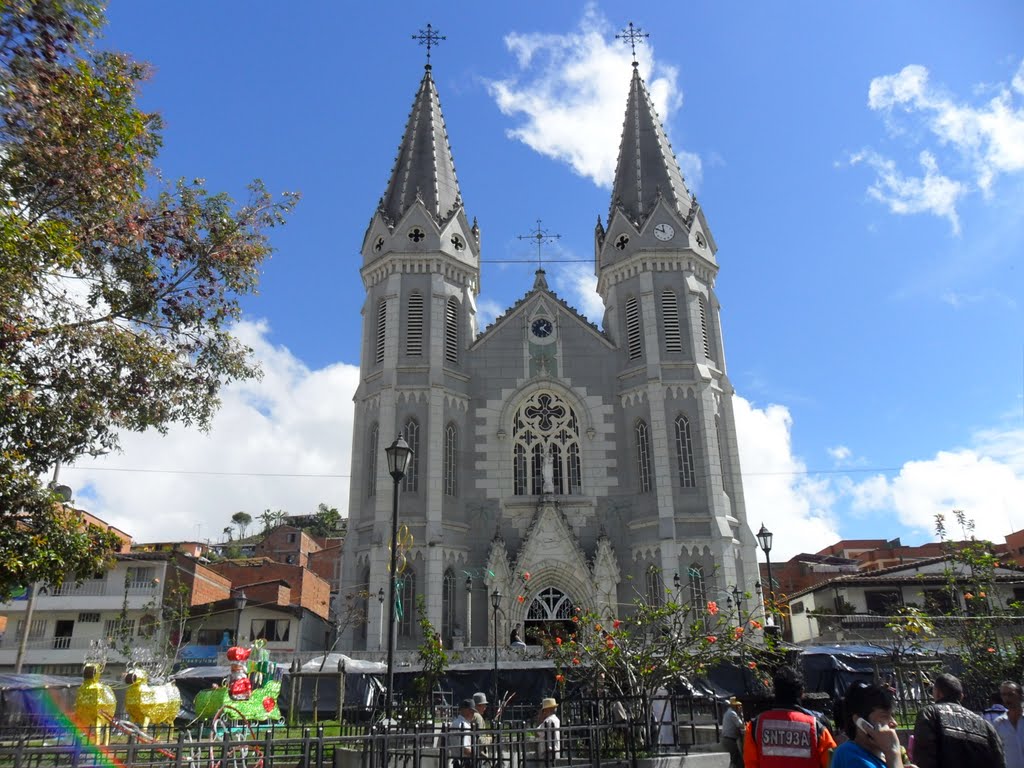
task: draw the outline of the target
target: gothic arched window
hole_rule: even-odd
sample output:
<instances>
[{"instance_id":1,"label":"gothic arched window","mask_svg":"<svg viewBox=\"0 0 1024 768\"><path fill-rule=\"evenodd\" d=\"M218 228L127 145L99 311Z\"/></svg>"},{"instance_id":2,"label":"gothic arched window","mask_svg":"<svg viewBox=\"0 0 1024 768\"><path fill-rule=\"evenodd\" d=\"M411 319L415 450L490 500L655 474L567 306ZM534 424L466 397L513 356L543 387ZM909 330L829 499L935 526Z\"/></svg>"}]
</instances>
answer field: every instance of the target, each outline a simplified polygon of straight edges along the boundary
<instances>
[{"instance_id":1,"label":"gothic arched window","mask_svg":"<svg viewBox=\"0 0 1024 768\"><path fill-rule=\"evenodd\" d=\"M698 615L705 609L706 601L706 589L704 572L703 567L697 564L692 564L688 570L691 609Z\"/></svg>"},{"instance_id":2,"label":"gothic arched window","mask_svg":"<svg viewBox=\"0 0 1024 768\"><path fill-rule=\"evenodd\" d=\"M387 332L386 326L387 314L387 303L385 299L381 299L378 303L376 323L375 358L375 363L380 363L384 361L385 348L385 344Z\"/></svg>"},{"instance_id":3,"label":"gothic arched window","mask_svg":"<svg viewBox=\"0 0 1024 768\"><path fill-rule=\"evenodd\" d=\"M675 420L675 437L677 456L677 463L680 486L684 488L691 488L696 486L693 452L691 434L689 422L685 415L679 414Z\"/></svg>"},{"instance_id":4,"label":"gothic arched window","mask_svg":"<svg viewBox=\"0 0 1024 768\"><path fill-rule=\"evenodd\" d=\"M648 426L644 420L638 419L635 426L638 487L639 492L644 493L649 492L652 487L650 460L650 443Z\"/></svg>"},{"instance_id":5,"label":"gothic arched window","mask_svg":"<svg viewBox=\"0 0 1024 768\"><path fill-rule=\"evenodd\" d=\"M665 589L660 570L653 564L647 568L645 575L645 584L647 601L650 606L656 608L661 607L664 603Z\"/></svg>"},{"instance_id":6,"label":"gothic arched window","mask_svg":"<svg viewBox=\"0 0 1024 768\"><path fill-rule=\"evenodd\" d=\"M404 477L404 491L413 492L418 490L419 461L420 457L419 430L418 422L410 417L402 431L402 435L412 452L408 462L406 473Z\"/></svg>"},{"instance_id":7,"label":"gothic arched window","mask_svg":"<svg viewBox=\"0 0 1024 768\"><path fill-rule=\"evenodd\" d=\"M423 338L423 295L417 290L408 295L407 310L406 354L410 356L422 356Z\"/></svg>"},{"instance_id":8,"label":"gothic arched window","mask_svg":"<svg viewBox=\"0 0 1024 768\"><path fill-rule=\"evenodd\" d=\"M445 494L453 497L457 495L457 454L458 450L457 439L457 430L454 424L450 423L445 427L444 442L444 465L443 469Z\"/></svg>"},{"instance_id":9,"label":"gothic arched window","mask_svg":"<svg viewBox=\"0 0 1024 768\"><path fill-rule=\"evenodd\" d=\"M370 569L367 567L362 570L362 581L360 586L362 597L362 604L363 614L367 620L360 622L359 635L364 641L368 635L369 614L370 606L369 600L370 596L369 586L370 576Z\"/></svg>"},{"instance_id":10,"label":"gothic arched window","mask_svg":"<svg viewBox=\"0 0 1024 768\"><path fill-rule=\"evenodd\" d=\"M459 362L459 302L453 297L448 299L445 308L445 339L444 348L446 361L455 364Z\"/></svg>"},{"instance_id":11,"label":"gothic arched window","mask_svg":"<svg viewBox=\"0 0 1024 768\"><path fill-rule=\"evenodd\" d=\"M370 497L374 496L376 491L376 481L379 441L379 429L378 424L374 423L370 430L368 443L367 468L367 496Z\"/></svg>"},{"instance_id":12,"label":"gothic arched window","mask_svg":"<svg viewBox=\"0 0 1024 768\"><path fill-rule=\"evenodd\" d=\"M630 297L626 303L626 325L627 351L629 359L636 359L642 357L642 343L639 308L636 297Z\"/></svg>"},{"instance_id":13,"label":"gothic arched window","mask_svg":"<svg viewBox=\"0 0 1024 768\"><path fill-rule=\"evenodd\" d=\"M455 593L456 579L453 569L449 568L444 571L442 587L442 602L441 633L444 640L450 644L451 639L454 631L455 621Z\"/></svg>"},{"instance_id":14,"label":"gothic arched window","mask_svg":"<svg viewBox=\"0 0 1024 768\"><path fill-rule=\"evenodd\" d=\"M674 291L666 290L662 292L662 318L664 334L665 351L669 353L679 353L683 352L679 320L677 297Z\"/></svg>"},{"instance_id":15,"label":"gothic arched window","mask_svg":"<svg viewBox=\"0 0 1024 768\"><path fill-rule=\"evenodd\" d=\"M515 495L539 495L543 493L578 495L582 493L582 476L579 439L579 422L573 409L554 393L538 392L531 395L514 414L512 427L513 449L513 489Z\"/></svg>"},{"instance_id":16,"label":"gothic arched window","mask_svg":"<svg viewBox=\"0 0 1024 768\"><path fill-rule=\"evenodd\" d=\"M729 468L728 459L728 449L725 432L722 419L720 415L715 415L716 436L718 444L719 457L720 461L723 486L725 486Z\"/></svg>"},{"instance_id":17,"label":"gothic arched window","mask_svg":"<svg viewBox=\"0 0 1024 768\"><path fill-rule=\"evenodd\" d=\"M406 637L412 637L415 624L415 605L416 595L415 574L410 564L404 572L398 575L399 589L397 590L400 597L400 612L398 618L398 635Z\"/></svg>"}]
</instances>

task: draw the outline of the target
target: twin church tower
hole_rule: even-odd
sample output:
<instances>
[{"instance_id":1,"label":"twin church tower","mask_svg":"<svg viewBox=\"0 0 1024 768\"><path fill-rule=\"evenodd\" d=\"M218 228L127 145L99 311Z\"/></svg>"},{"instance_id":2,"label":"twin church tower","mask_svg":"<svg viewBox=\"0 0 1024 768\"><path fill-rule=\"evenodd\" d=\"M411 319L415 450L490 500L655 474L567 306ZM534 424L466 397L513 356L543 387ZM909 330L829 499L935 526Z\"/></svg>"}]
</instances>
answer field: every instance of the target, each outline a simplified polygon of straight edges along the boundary
<instances>
[{"instance_id":1,"label":"twin church tower","mask_svg":"<svg viewBox=\"0 0 1024 768\"><path fill-rule=\"evenodd\" d=\"M400 434L414 451L399 489L402 555L398 649L412 649L420 643L419 611L425 611L447 646L490 646L493 642L492 595L500 592L499 643L518 625L525 639L570 618L576 607L609 615L625 613L635 598L663 602L667 590L681 589L683 600L720 600L734 586L751 591L758 578L754 542L745 513L733 410L715 291L716 245L703 211L689 191L634 60L608 217L594 231L594 265L605 310L602 329L595 326L550 290L540 269L529 292L484 331L478 328L475 300L480 286L481 230L466 214L436 86L427 63L387 187L362 241L363 318L360 382L356 393L348 529L342 561L342 591L362 593L367 621L347 625L341 648L377 651L386 630L386 611L373 598L387 594L393 484L383 450Z\"/></svg>"}]
</instances>

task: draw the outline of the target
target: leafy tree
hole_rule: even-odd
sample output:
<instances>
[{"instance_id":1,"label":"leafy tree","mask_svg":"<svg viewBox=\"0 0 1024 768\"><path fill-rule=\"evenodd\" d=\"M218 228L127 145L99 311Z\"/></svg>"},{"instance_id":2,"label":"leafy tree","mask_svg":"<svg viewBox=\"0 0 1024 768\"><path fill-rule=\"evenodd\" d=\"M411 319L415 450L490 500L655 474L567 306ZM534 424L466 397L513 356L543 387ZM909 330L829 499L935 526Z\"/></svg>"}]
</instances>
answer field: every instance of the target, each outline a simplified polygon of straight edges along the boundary
<instances>
[{"instance_id":1,"label":"leafy tree","mask_svg":"<svg viewBox=\"0 0 1024 768\"><path fill-rule=\"evenodd\" d=\"M17 587L38 579L60 584L68 574L79 579L98 569L113 547L114 538L82 523L57 504L38 477L57 463L116 450L122 430L166 429L172 423L209 427L223 383L259 375L249 350L231 334L231 323L240 317L239 298L256 290L261 261L270 253L266 230L283 222L296 199L290 195L276 201L258 182L251 185L249 199L239 208L225 195L208 192L202 179L165 183L154 163L162 141L160 116L137 108L136 93L148 70L124 54L96 51L94 37L105 21L98 0L10 0L0 5L0 189L0 499L0 599Z\"/></svg>"},{"instance_id":2,"label":"leafy tree","mask_svg":"<svg viewBox=\"0 0 1024 768\"><path fill-rule=\"evenodd\" d=\"M659 688L673 691L682 680L692 681L719 664L733 664L742 668L752 689L763 692L770 681L771 669L782 661L775 637L763 631L759 611L744 613L737 608L723 611L715 600L694 606L667 590L664 599L653 604L639 595L629 606L629 610L621 617L577 610L567 631L556 631L542 638L544 646L556 663L556 682L560 684L575 683L600 694L646 708ZM632 711L632 716L638 723L650 722L650 712Z\"/></svg>"},{"instance_id":3,"label":"leafy tree","mask_svg":"<svg viewBox=\"0 0 1024 768\"><path fill-rule=\"evenodd\" d=\"M226 526L222 532L227 538L230 543L233 537L233 528L230 526Z\"/></svg>"},{"instance_id":4,"label":"leafy tree","mask_svg":"<svg viewBox=\"0 0 1024 768\"><path fill-rule=\"evenodd\" d=\"M966 703L979 709L987 705L989 695L1003 679L1019 680L1024 670L1024 643L1019 632L1018 604L1002 604L998 598L996 571L1001 565L990 541L975 539L973 521L961 510L953 510L952 515L961 529L964 541L954 542L948 539L944 514L936 515L936 533L950 559L944 573L952 607L948 616L940 620L947 628L946 647L961 663L960 676L964 685ZM965 610L960 608L962 598Z\"/></svg>"},{"instance_id":5,"label":"leafy tree","mask_svg":"<svg viewBox=\"0 0 1024 768\"><path fill-rule=\"evenodd\" d=\"M239 511L232 515L231 520L237 526L239 533L239 539L244 539L248 526L252 523L253 517L244 511Z\"/></svg>"},{"instance_id":6,"label":"leafy tree","mask_svg":"<svg viewBox=\"0 0 1024 768\"><path fill-rule=\"evenodd\" d=\"M308 528L311 534L322 537L337 535L341 520L341 516L338 510L323 503L320 503L317 510Z\"/></svg>"},{"instance_id":7,"label":"leafy tree","mask_svg":"<svg viewBox=\"0 0 1024 768\"><path fill-rule=\"evenodd\" d=\"M424 597L417 594L416 601L422 640L417 650L417 655L422 667L421 672L414 682L414 687L419 697L421 712L425 713L432 712L432 695L435 688L443 677L450 663L450 658L444 648L440 634L429 620Z\"/></svg>"}]
</instances>

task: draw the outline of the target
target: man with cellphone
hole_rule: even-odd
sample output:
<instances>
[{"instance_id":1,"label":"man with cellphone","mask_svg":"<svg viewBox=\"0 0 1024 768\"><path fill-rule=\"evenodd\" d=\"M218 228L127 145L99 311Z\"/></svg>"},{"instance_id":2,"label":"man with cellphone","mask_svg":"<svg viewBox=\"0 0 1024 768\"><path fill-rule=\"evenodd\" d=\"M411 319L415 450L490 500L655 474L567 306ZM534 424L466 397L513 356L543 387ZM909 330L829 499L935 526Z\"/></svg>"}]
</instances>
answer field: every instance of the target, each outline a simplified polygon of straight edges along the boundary
<instances>
[{"instance_id":1,"label":"man with cellphone","mask_svg":"<svg viewBox=\"0 0 1024 768\"><path fill-rule=\"evenodd\" d=\"M893 717L893 696L887 688L856 682L848 688L837 717L837 724L841 725L849 739L835 750L830 768L914 768L905 759L896 728L897 724Z\"/></svg>"}]
</instances>

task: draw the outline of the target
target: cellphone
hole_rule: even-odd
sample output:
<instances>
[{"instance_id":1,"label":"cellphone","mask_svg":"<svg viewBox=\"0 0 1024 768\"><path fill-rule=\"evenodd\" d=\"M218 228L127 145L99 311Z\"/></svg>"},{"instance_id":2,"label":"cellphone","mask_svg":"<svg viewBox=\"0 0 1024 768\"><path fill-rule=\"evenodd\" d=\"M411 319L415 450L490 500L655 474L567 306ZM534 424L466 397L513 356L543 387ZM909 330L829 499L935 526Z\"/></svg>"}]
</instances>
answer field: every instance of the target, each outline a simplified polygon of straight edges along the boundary
<instances>
[{"instance_id":1,"label":"cellphone","mask_svg":"<svg viewBox=\"0 0 1024 768\"><path fill-rule=\"evenodd\" d=\"M864 732L870 734L877 730L876 726L861 717L858 717L855 722L858 728Z\"/></svg>"}]
</instances>

